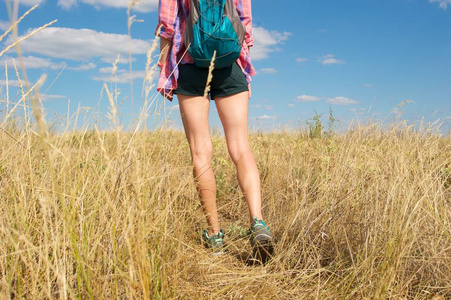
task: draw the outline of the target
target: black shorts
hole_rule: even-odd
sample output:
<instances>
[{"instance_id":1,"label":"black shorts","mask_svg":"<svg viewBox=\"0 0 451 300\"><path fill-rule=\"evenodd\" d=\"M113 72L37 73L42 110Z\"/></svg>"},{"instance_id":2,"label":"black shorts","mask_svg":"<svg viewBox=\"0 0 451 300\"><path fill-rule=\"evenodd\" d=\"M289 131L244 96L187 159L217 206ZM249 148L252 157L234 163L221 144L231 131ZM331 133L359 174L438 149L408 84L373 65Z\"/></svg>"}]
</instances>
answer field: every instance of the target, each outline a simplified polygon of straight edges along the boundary
<instances>
[{"instance_id":1,"label":"black shorts","mask_svg":"<svg viewBox=\"0 0 451 300\"><path fill-rule=\"evenodd\" d=\"M248 84L244 74L236 62L229 67L213 70L213 77L210 86L210 95L211 99L215 99L217 97L224 97L246 91L248 91ZM204 94L209 69L205 68L200 68L193 64L179 64L179 75L177 83L177 87L173 94L178 94L192 96L203 96Z\"/></svg>"}]
</instances>

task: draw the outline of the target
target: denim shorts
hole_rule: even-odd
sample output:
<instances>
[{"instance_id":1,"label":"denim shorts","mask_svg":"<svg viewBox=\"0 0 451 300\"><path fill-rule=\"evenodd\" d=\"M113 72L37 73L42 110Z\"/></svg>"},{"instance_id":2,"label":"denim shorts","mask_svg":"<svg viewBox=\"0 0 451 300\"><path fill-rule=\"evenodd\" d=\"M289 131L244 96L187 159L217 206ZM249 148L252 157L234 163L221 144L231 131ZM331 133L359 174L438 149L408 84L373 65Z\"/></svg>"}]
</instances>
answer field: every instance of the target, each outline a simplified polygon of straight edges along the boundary
<instances>
[{"instance_id":1,"label":"denim shorts","mask_svg":"<svg viewBox=\"0 0 451 300\"><path fill-rule=\"evenodd\" d=\"M210 85L210 96L212 100L218 97L224 97L246 91L248 91L248 85L245 76L237 63L234 63L229 67L213 70L213 76ZM204 94L209 69L205 68L200 68L193 64L179 64L179 75L177 83L177 87L173 94L178 94L192 96L203 96Z\"/></svg>"}]
</instances>

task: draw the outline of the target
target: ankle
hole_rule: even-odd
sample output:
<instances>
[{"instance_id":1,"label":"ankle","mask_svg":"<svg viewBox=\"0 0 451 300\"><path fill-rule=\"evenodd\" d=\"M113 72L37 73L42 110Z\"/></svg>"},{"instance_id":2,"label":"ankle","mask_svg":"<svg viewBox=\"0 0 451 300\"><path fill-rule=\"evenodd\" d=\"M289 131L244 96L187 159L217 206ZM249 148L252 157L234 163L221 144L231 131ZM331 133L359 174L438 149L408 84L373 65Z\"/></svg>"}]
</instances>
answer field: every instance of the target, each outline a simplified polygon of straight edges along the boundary
<instances>
[{"instance_id":1,"label":"ankle","mask_svg":"<svg viewBox=\"0 0 451 300\"><path fill-rule=\"evenodd\" d=\"M221 229L219 227L217 228L209 228L208 231L209 236L211 236L216 235L220 233Z\"/></svg>"},{"instance_id":2,"label":"ankle","mask_svg":"<svg viewBox=\"0 0 451 300\"><path fill-rule=\"evenodd\" d=\"M250 218L250 223L252 224L254 222L255 218L258 220L263 220L263 218L261 214L257 215L252 215Z\"/></svg>"}]
</instances>

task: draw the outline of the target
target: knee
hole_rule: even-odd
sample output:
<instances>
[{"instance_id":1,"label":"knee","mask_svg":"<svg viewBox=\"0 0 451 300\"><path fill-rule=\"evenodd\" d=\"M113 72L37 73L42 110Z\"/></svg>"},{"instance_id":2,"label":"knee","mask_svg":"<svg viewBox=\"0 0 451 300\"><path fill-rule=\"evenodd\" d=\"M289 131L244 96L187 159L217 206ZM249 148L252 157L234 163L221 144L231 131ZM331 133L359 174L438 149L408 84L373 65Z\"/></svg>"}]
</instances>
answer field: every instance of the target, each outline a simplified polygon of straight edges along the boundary
<instances>
[{"instance_id":1,"label":"knee","mask_svg":"<svg viewBox=\"0 0 451 300\"><path fill-rule=\"evenodd\" d=\"M248 158L252 157L252 153L250 148L248 144L236 144L234 145L229 145L228 150L230 156L235 165L241 161L243 159L248 160Z\"/></svg>"},{"instance_id":2,"label":"knee","mask_svg":"<svg viewBox=\"0 0 451 300\"><path fill-rule=\"evenodd\" d=\"M191 145L191 151L193 166L198 169L201 169L207 166L211 165L212 156L213 152L213 147L211 141L205 141L207 142L200 143L193 145Z\"/></svg>"}]
</instances>

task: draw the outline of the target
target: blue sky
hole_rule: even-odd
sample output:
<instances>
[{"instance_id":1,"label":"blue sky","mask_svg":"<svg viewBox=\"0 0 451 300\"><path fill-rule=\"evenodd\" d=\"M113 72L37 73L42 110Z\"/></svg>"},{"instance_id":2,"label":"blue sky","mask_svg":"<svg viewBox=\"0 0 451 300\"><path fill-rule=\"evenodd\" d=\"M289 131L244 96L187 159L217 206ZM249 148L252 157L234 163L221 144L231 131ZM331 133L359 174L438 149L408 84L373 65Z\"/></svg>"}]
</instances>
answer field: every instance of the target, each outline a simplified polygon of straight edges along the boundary
<instances>
[{"instance_id":1,"label":"blue sky","mask_svg":"<svg viewBox=\"0 0 451 300\"><path fill-rule=\"evenodd\" d=\"M282 1L277 5L271 0L254 0L253 7L255 45L251 53L258 74L253 79L250 106L250 126L257 129L273 129L287 127L302 127L316 112L327 116L330 108L343 127L358 120L392 121L402 109L402 118L414 122L420 121L444 123L444 133L451 129L451 0L341 0ZM157 0L141 0L131 12L134 21L131 27L131 43L128 34L127 0L23 0L19 6L19 16L36 4L40 5L19 24L19 36L23 36L37 28L57 19L53 24L20 44L30 82L35 83L44 73L48 76L41 90L43 102L49 119L67 114L69 104L70 114L76 113L77 107L92 107L104 115L110 105L102 89L105 82L111 87L111 82L116 81L124 124L132 114L128 51L132 50L133 88L133 110L136 115L143 100L142 89L146 63L146 54L150 49L157 20ZM0 100L6 100L5 82L8 78L10 102L17 101L17 81L12 62L18 54L12 49L0 56ZM153 89L149 98L157 97L156 103L165 105L167 119L176 126L180 126L176 100L172 103L165 101ZM9 17L5 0L0 3L0 35L9 28ZM0 43L0 51L15 41L10 33ZM212 126L218 125L219 121L213 105L211 113ZM112 65L120 53L115 79L111 77ZM6 78L5 63L9 69ZM401 107L406 100L413 101ZM0 109L4 109L4 104L0 103Z\"/></svg>"}]
</instances>

